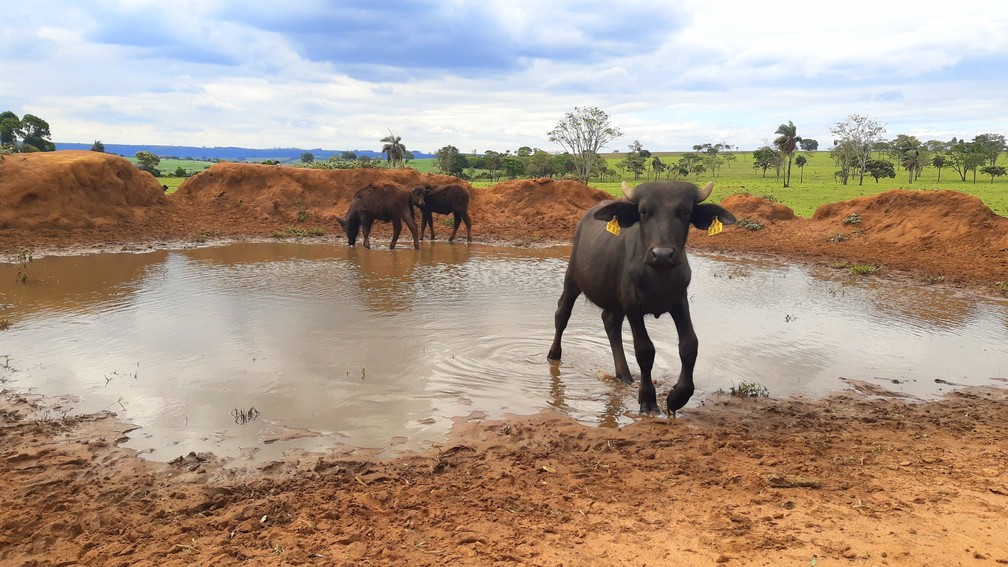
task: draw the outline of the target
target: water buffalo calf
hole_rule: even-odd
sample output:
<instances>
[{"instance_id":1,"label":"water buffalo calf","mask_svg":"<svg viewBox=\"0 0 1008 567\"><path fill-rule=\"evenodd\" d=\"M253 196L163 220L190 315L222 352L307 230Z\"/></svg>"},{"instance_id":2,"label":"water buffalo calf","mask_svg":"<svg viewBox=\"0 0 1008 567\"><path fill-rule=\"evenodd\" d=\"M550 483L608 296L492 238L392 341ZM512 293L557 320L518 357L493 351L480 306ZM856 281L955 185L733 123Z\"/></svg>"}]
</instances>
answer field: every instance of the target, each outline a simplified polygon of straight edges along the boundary
<instances>
[{"instance_id":1,"label":"water buffalo calf","mask_svg":"<svg viewBox=\"0 0 1008 567\"><path fill-rule=\"evenodd\" d=\"M666 398L669 415L685 405L694 392L693 372L698 350L698 342L691 321L687 291L691 276L685 248L690 224L705 229L717 218L724 224L734 224L735 216L717 204L703 203L713 188L713 181L701 190L691 183L655 181L643 183L632 190L624 183L625 199L604 202L588 210L575 229L573 247L555 317L555 337L548 354L550 360L561 360L561 336L568 323L575 300L582 293L593 303L602 308L602 319L612 350L617 378L627 384L632 381L622 343L623 318L628 318L633 335L634 349L641 375L638 399L641 413L660 412L651 375L656 349L644 326L644 316L671 313L678 333L681 370L678 380Z\"/></svg>"},{"instance_id":2,"label":"water buffalo calf","mask_svg":"<svg viewBox=\"0 0 1008 567\"><path fill-rule=\"evenodd\" d=\"M421 210L422 221L421 219L420 233L422 239L426 225L430 225L430 236L431 240L435 239L433 217L433 213L454 215L454 226L449 241L454 241L461 221L465 223L467 231L467 242L471 242L471 220L468 213L469 195L468 191L460 184L431 185L427 184L412 188L413 203Z\"/></svg>"},{"instance_id":3,"label":"water buffalo calf","mask_svg":"<svg viewBox=\"0 0 1008 567\"><path fill-rule=\"evenodd\" d=\"M355 193L345 218L335 217L347 235L349 245L354 247L359 230L363 231L364 248L370 248L369 236L373 221L391 221L394 229L390 249L394 249L401 231L401 224L404 220L413 237L414 248L419 249L419 241L411 196L409 192L393 186L377 185L368 185Z\"/></svg>"}]
</instances>

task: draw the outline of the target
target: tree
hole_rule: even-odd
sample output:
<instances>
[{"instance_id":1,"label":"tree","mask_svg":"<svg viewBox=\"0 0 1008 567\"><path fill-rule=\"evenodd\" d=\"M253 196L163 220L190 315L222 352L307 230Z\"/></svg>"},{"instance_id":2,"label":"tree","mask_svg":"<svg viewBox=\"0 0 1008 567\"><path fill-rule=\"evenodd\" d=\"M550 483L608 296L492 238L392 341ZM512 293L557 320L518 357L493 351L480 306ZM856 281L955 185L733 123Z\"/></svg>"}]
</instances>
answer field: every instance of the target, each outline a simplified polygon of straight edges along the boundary
<instances>
[{"instance_id":1,"label":"tree","mask_svg":"<svg viewBox=\"0 0 1008 567\"><path fill-rule=\"evenodd\" d=\"M813 152L818 150L819 144L817 140L809 138L804 138L799 141L799 146L802 151Z\"/></svg>"},{"instance_id":2,"label":"tree","mask_svg":"<svg viewBox=\"0 0 1008 567\"><path fill-rule=\"evenodd\" d=\"M779 167L781 160L781 156L775 149L765 145L753 152L753 169L762 169L763 177L766 177L766 171L772 167Z\"/></svg>"},{"instance_id":3,"label":"tree","mask_svg":"<svg viewBox=\"0 0 1008 567\"><path fill-rule=\"evenodd\" d=\"M105 148L103 143L96 139L91 148L91 152L92 151L103 153L105 152Z\"/></svg>"},{"instance_id":4,"label":"tree","mask_svg":"<svg viewBox=\"0 0 1008 567\"><path fill-rule=\"evenodd\" d=\"M461 177L466 164L463 157L455 146L449 145L440 149L435 153L434 162L439 171L445 174Z\"/></svg>"},{"instance_id":5,"label":"tree","mask_svg":"<svg viewBox=\"0 0 1008 567\"><path fill-rule=\"evenodd\" d=\"M996 166L996 162L1001 153L1006 150L1006 139L1004 135L987 133L975 136L972 142L975 150L990 166Z\"/></svg>"},{"instance_id":6,"label":"tree","mask_svg":"<svg viewBox=\"0 0 1008 567\"><path fill-rule=\"evenodd\" d=\"M0 114L0 147L9 148L15 148L18 140L22 136L21 123L21 119L14 113L10 111L5 111Z\"/></svg>"},{"instance_id":7,"label":"tree","mask_svg":"<svg viewBox=\"0 0 1008 567\"><path fill-rule=\"evenodd\" d=\"M908 173L908 183L912 183L920 173L927 161L927 151L925 147L916 137L908 135L901 134L888 145L887 153L901 165Z\"/></svg>"},{"instance_id":8,"label":"tree","mask_svg":"<svg viewBox=\"0 0 1008 567\"><path fill-rule=\"evenodd\" d=\"M804 182L803 181L803 171L804 167L807 163L807 158L803 155L798 155L795 159L794 164L800 168L800 183Z\"/></svg>"},{"instance_id":9,"label":"tree","mask_svg":"<svg viewBox=\"0 0 1008 567\"><path fill-rule=\"evenodd\" d=\"M492 150L486 150L484 160L484 166L489 172L490 181L498 181L500 177L499 173L502 166L503 154Z\"/></svg>"},{"instance_id":10,"label":"tree","mask_svg":"<svg viewBox=\"0 0 1008 567\"><path fill-rule=\"evenodd\" d=\"M532 155L528 158L526 168L526 173L533 177L552 177L554 173L553 166L554 163L552 154L540 149L536 149Z\"/></svg>"},{"instance_id":11,"label":"tree","mask_svg":"<svg viewBox=\"0 0 1008 567\"><path fill-rule=\"evenodd\" d=\"M877 160L871 159L866 162L865 169L876 181L877 184L880 177L895 178L895 170L893 165L891 162L884 160Z\"/></svg>"},{"instance_id":12,"label":"tree","mask_svg":"<svg viewBox=\"0 0 1008 567\"><path fill-rule=\"evenodd\" d=\"M356 160L358 156L355 152L351 151L342 151L339 155L339 159L347 161L352 161Z\"/></svg>"},{"instance_id":13,"label":"tree","mask_svg":"<svg viewBox=\"0 0 1008 567\"><path fill-rule=\"evenodd\" d=\"M160 158L152 152L146 151L139 151L134 155L139 163L138 167L142 170L149 172L156 177L160 176L160 172L156 167L160 162Z\"/></svg>"},{"instance_id":14,"label":"tree","mask_svg":"<svg viewBox=\"0 0 1008 567\"><path fill-rule=\"evenodd\" d=\"M379 140L384 144L380 153L386 154L386 161L394 167L401 165L403 161L406 150L405 146L401 143L401 137L397 136L390 130L389 135Z\"/></svg>"},{"instance_id":15,"label":"tree","mask_svg":"<svg viewBox=\"0 0 1008 567\"><path fill-rule=\"evenodd\" d=\"M22 150L24 152L26 147L31 148L27 151L37 150L38 151L55 151L55 145L48 139L51 137L49 124L44 120L32 114L25 114L21 120L21 129L23 133Z\"/></svg>"},{"instance_id":16,"label":"tree","mask_svg":"<svg viewBox=\"0 0 1008 567\"><path fill-rule=\"evenodd\" d=\"M986 174L991 176L991 182L993 185L994 178L997 177L1002 176L1006 174L1006 168L1003 166L996 166L990 165L984 167L981 171Z\"/></svg>"},{"instance_id":17,"label":"tree","mask_svg":"<svg viewBox=\"0 0 1008 567\"><path fill-rule=\"evenodd\" d=\"M300 161L303 163L310 163L314 162L315 157L312 152L304 152L300 157Z\"/></svg>"},{"instance_id":18,"label":"tree","mask_svg":"<svg viewBox=\"0 0 1008 567\"><path fill-rule=\"evenodd\" d=\"M616 127L610 124L609 116L604 112L596 107L575 107L574 111L566 113L564 118L547 134L550 141L559 144L572 155L575 164L576 174L581 181L587 184L590 176L591 169L600 148L609 142L622 136L622 132Z\"/></svg>"},{"instance_id":19,"label":"tree","mask_svg":"<svg viewBox=\"0 0 1008 567\"><path fill-rule=\"evenodd\" d=\"M938 154L933 157L931 161L932 165L937 168L938 171L937 182L940 183L940 177L942 168L946 165L946 159L944 155Z\"/></svg>"},{"instance_id":20,"label":"tree","mask_svg":"<svg viewBox=\"0 0 1008 567\"><path fill-rule=\"evenodd\" d=\"M628 153L625 157L619 164L620 168L633 174L636 181L646 169L646 160L637 153Z\"/></svg>"},{"instance_id":21,"label":"tree","mask_svg":"<svg viewBox=\"0 0 1008 567\"><path fill-rule=\"evenodd\" d=\"M502 169L504 174L511 179L515 179L525 174L526 168L526 164L525 160L517 156L506 156L502 162Z\"/></svg>"},{"instance_id":22,"label":"tree","mask_svg":"<svg viewBox=\"0 0 1008 567\"><path fill-rule=\"evenodd\" d=\"M784 187L789 187L792 161L793 155L796 148L801 139L797 134L797 128L790 119L787 124L780 124L775 132L778 136L773 143L775 148L781 153L782 157L787 156L787 168L784 180Z\"/></svg>"},{"instance_id":23,"label":"tree","mask_svg":"<svg viewBox=\"0 0 1008 567\"><path fill-rule=\"evenodd\" d=\"M986 156L981 153L975 143L953 138L949 143L949 148L947 157L950 165L958 173L961 180L966 181L967 172L973 171L975 184L977 168L986 161Z\"/></svg>"},{"instance_id":24,"label":"tree","mask_svg":"<svg viewBox=\"0 0 1008 567\"><path fill-rule=\"evenodd\" d=\"M853 166L860 170L859 179L859 185L862 185L867 163L876 143L882 140L882 136L885 132L884 126L867 117L851 113L845 121L839 122L831 129L831 133L839 137L834 146L842 148L842 152L848 167ZM846 185L846 175L843 181Z\"/></svg>"},{"instance_id":25,"label":"tree","mask_svg":"<svg viewBox=\"0 0 1008 567\"><path fill-rule=\"evenodd\" d=\"M662 161L659 156L653 156L651 160L651 168L655 175L655 180L657 180L659 175L666 169L666 165Z\"/></svg>"}]
</instances>

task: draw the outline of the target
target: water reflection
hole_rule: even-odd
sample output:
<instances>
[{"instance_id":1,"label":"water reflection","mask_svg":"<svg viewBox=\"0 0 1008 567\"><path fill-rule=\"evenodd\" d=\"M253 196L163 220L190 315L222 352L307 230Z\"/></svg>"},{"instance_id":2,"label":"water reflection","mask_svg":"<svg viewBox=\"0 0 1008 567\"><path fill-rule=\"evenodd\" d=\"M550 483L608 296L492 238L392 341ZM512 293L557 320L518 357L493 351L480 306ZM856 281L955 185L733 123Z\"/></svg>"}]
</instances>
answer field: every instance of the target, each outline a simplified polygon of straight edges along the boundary
<instances>
[{"instance_id":1,"label":"water reflection","mask_svg":"<svg viewBox=\"0 0 1008 567\"><path fill-rule=\"evenodd\" d=\"M611 379L612 359L597 308L579 300L565 334L563 363L545 361L569 248L512 249L426 241L419 251L349 248L343 245L276 242L150 253L40 258L30 265L31 284L15 285L12 265L0 265L0 315L16 321L0 338L11 367L0 378L43 393L80 395L77 411L113 410L144 427L129 444L165 461L192 449L269 459L290 448L325 449L341 442L360 447L387 447L391 438L406 438L403 448L420 447L447 430L453 417L479 411L492 418L556 408L585 423L613 427L635 419L637 387ZM912 289L845 277L832 270L810 271L782 264L693 255L694 283L690 290L694 322L700 341L695 401L745 380L760 380L776 397L796 393L820 394L845 387L840 378L878 381L920 397L941 393L935 378L973 385L1008 376L1008 302L973 301L927 289ZM679 372L674 324L665 317L646 322L657 349L655 379L659 392L666 391ZM257 418L236 424L234 409L255 407Z\"/></svg>"},{"instance_id":2,"label":"water reflection","mask_svg":"<svg viewBox=\"0 0 1008 567\"><path fill-rule=\"evenodd\" d=\"M37 258L27 266L28 281L24 284L16 283L17 265L0 263L0 315L14 323L44 312L84 312L105 309L122 302L137 288L138 282L164 261L168 253L164 250L138 254L126 253L83 256Z\"/></svg>"}]
</instances>

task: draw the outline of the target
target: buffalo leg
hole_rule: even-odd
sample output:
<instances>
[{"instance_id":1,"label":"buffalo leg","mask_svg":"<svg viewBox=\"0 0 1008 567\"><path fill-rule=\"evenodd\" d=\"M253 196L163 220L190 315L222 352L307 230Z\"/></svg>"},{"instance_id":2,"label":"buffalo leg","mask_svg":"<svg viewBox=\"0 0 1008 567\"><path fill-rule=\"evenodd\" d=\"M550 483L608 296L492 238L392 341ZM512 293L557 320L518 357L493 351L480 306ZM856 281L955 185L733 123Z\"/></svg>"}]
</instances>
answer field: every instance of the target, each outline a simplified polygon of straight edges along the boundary
<instances>
[{"instance_id":1,"label":"buffalo leg","mask_svg":"<svg viewBox=\"0 0 1008 567\"><path fill-rule=\"evenodd\" d=\"M406 211L408 212L404 212L403 218L412 236L415 250L420 248L419 243L418 232L414 217L411 211Z\"/></svg>"},{"instance_id":2,"label":"buffalo leg","mask_svg":"<svg viewBox=\"0 0 1008 567\"><path fill-rule=\"evenodd\" d=\"M677 410L684 407L694 392L693 374L698 351L698 340L692 325L687 298L684 295L677 307L670 312L674 320L679 338L679 354L682 366L679 378L667 396L667 411L671 415Z\"/></svg>"},{"instance_id":3,"label":"buffalo leg","mask_svg":"<svg viewBox=\"0 0 1008 567\"><path fill-rule=\"evenodd\" d=\"M389 249L394 249L401 233L402 223L401 219L397 218L392 218L393 233L392 238Z\"/></svg>"},{"instance_id":4,"label":"buffalo leg","mask_svg":"<svg viewBox=\"0 0 1008 567\"><path fill-rule=\"evenodd\" d=\"M426 223L429 228L430 234L430 239L433 240L435 239L434 224L433 217L433 213L429 211L425 211L423 215L423 222Z\"/></svg>"},{"instance_id":5,"label":"buffalo leg","mask_svg":"<svg viewBox=\"0 0 1008 567\"><path fill-rule=\"evenodd\" d=\"M460 225L460 216L459 212L454 212L454 223L452 232L448 240L453 242L456 237L457 232Z\"/></svg>"},{"instance_id":6,"label":"buffalo leg","mask_svg":"<svg viewBox=\"0 0 1008 567\"><path fill-rule=\"evenodd\" d=\"M471 219L466 211L462 211L460 214L462 219L465 224L467 233L467 242L472 242L471 229ZM456 218L456 228L458 225L458 218Z\"/></svg>"},{"instance_id":7,"label":"buffalo leg","mask_svg":"<svg viewBox=\"0 0 1008 567\"><path fill-rule=\"evenodd\" d=\"M633 336L635 353L641 372L641 381L639 392L640 413L644 414L659 413L660 409L656 400L656 391L651 377L655 356L655 347L647 332L642 315L628 315Z\"/></svg>"},{"instance_id":8,"label":"buffalo leg","mask_svg":"<svg viewBox=\"0 0 1008 567\"><path fill-rule=\"evenodd\" d=\"M560 361L562 356L561 337L568 324L576 299L580 296L581 290L570 275L571 268L568 268L568 272L565 278L563 291L558 301L558 305L555 315L555 336L547 357L550 360Z\"/></svg>"},{"instance_id":9,"label":"buffalo leg","mask_svg":"<svg viewBox=\"0 0 1008 567\"><path fill-rule=\"evenodd\" d=\"M615 366L616 378L622 382L627 384L632 383L632 377L628 365L622 342L622 326L624 318L624 313L608 310L603 310L602 317L604 325L610 344Z\"/></svg>"},{"instance_id":10,"label":"buffalo leg","mask_svg":"<svg viewBox=\"0 0 1008 567\"><path fill-rule=\"evenodd\" d=\"M369 238L373 220L369 217L365 216L361 218L361 230L363 234L364 244L364 248L370 249L370 242Z\"/></svg>"}]
</instances>

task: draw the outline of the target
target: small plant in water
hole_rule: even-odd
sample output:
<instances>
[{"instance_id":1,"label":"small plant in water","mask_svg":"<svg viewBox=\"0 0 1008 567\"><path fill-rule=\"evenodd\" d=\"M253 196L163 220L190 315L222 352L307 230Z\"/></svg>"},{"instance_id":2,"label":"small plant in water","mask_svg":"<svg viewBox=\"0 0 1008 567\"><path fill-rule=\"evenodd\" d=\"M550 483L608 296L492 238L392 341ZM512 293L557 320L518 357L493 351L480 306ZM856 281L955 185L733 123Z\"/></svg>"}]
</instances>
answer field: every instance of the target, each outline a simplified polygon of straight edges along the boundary
<instances>
[{"instance_id":1,"label":"small plant in water","mask_svg":"<svg viewBox=\"0 0 1008 567\"><path fill-rule=\"evenodd\" d=\"M742 218L736 222L736 225L744 229L752 231L756 231L761 230L764 226L763 224L757 221L747 218Z\"/></svg>"},{"instance_id":2,"label":"small plant in water","mask_svg":"<svg viewBox=\"0 0 1008 567\"><path fill-rule=\"evenodd\" d=\"M848 235L844 233L839 233L834 235L827 237L826 241L833 242L840 242L848 240Z\"/></svg>"},{"instance_id":3,"label":"small plant in water","mask_svg":"<svg viewBox=\"0 0 1008 567\"><path fill-rule=\"evenodd\" d=\"M880 269L880 267L873 264L856 264L851 266L850 267L850 273L857 275L869 275L874 273Z\"/></svg>"},{"instance_id":4,"label":"small plant in water","mask_svg":"<svg viewBox=\"0 0 1008 567\"><path fill-rule=\"evenodd\" d=\"M851 224L860 224L861 220L861 217L859 213L854 213L844 218L842 222L846 225Z\"/></svg>"},{"instance_id":5,"label":"small plant in water","mask_svg":"<svg viewBox=\"0 0 1008 567\"><path fill-rule=\"evenodd\" d=\"M16 283L25 283L28 281L27 268L28 264L33 260L32 250L27 248L23 248L18 251L15 261L17 266L17 271L15 279Z\"/></svg>"},{"instance_id":6,"label":"small plant in water","mask_svg":"<svg viewBox=\"0 0 1008 567\"><path fill-rule=\"evenodd\" d=\"M1008 293L1008 281L999 281L995 283L995 287L1001 292L1004 293Z\"/></svg>"},{"instance_id":7,"label":"small plant in water","mask_svg":"<svg viewBox=\"0 0 1008 567\"><path fill-rule=\"evenodd\" d=\"M743 380L738 385L734 385L729 388L728 395L736 397L750 398L761 397L769 397L769 393L768 389L757 381ZM724 390L719 390L719 393L725 394Z\"/></svg>"},{"instance_id":8,"label":"small plant in water","mask_svg":"<svg viewBox=\"0 0 1008 567\"><path fill-rule=\"evenodd\" d=\"M11 321L5 318L4 319L0 319L0 331L5 331L9 329L12 325Z\"/></svg>"},{"instance_id":9,"label":"small plant in water","mask_svg":"<svg viewBox=\"0 0 1008 567\"><path fill-rule=\"evenodd\" d=\"M245 425L250 422L253 421L259 417L260 413L253 405L247 410L236 408L231 413L234 418L236 424Z\"/></svg>"}]
</instances>

